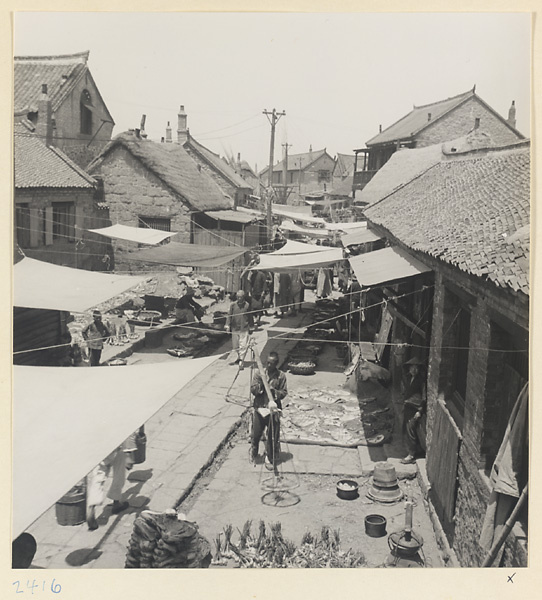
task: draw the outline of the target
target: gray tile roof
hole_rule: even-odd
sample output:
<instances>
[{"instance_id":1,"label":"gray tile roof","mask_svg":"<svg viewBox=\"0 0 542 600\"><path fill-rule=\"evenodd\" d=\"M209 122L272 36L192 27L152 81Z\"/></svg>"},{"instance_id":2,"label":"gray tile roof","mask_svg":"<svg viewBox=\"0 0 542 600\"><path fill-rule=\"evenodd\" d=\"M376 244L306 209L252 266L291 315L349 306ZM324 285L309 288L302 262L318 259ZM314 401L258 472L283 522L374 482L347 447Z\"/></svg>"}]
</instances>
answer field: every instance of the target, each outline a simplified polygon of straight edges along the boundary
<instances>
[{"instance_id":1,"label":"gray tile roof","mask_svg":"<svg viewBox=\"0 0 542 600\"><path fill-rule=\"evenodd\" d=\"M28 127L21 124L16 124L14 139L14 154L15 188L93 188L96 181L58 149L52 146L48 146L38 137L30 131Z\"/></svg>"},{"instance_id":2,"label":"gray tile roof","mask_svg":"<svg viewBox=\"0 0 542 600\"><path fill-rule=\"evenodd\" d=\"M14 57L14 110L29 109L37 110L37 102L40 96L42 83L48 85L48 95L51 100L53 110L56 110L63 100L87 69L87 63L89 51L70 55L50 56L24 56Z\"/></svg>"},{"instance_id":3,"label":"gray tile roof","mask_svg":"<svg viewBox=\"0 0 542 600\"><path fill-rule=\"evenodd\" d=\"M404 185L380 201L366 208L365 215L371 222L388 230L393 236L412 249L439 259L475 276L484 277L499 286L529 294L530 160L530 142L522 142L508 147L474 151L458 155L448 154L418 177L405 181Z\"/></svg>"},{"instance_id":4,"label":"gray tile roof","mask_svg":"<svg viewBox=\"0 0 542 600\"><path fill-rule=\"evenodd\" d=\"M474 88L469 91L447 99L418 107L414 106L412 111L390 126L366 142L366 146L381 144L409 138L433 123L438 118L465 101L474 95ZM428 122L428 113L431 113L431 120Z\"/></svg>"},{"instance_id":5,"label":"gray tile roof","mask_svg":"<svg viewBox=\"0 0 542 600\"><path fill-rule=\"evenodd\" d=\"M328 153L325 148L322 150L317 150L315 151L297 154L290 154L288 157L288 171L294 170L304 170L322 156ZM273 172L283 171L283 160L273 166ZM260 172L260 176L268 171L268 166Z\"/></svg>"},{"instance_id":6,"label":"gray tile roof","mask_svg":"<svg viewBox=\"0 0 542 600\"><path fill-rule=\"evenodd\" d=\"M152 172L176 193L184 199L193 209L203 211L233 208L233 201L223 193L219 187L205 171L201 169L180 144L161 143L137 137L131 132L126 132L117 136L109 142L98 156L86 169L91 173L97 172L104 157L117 147L123 147L134 156L139 159L144 166Z\"/></svg>"}]
</instances>

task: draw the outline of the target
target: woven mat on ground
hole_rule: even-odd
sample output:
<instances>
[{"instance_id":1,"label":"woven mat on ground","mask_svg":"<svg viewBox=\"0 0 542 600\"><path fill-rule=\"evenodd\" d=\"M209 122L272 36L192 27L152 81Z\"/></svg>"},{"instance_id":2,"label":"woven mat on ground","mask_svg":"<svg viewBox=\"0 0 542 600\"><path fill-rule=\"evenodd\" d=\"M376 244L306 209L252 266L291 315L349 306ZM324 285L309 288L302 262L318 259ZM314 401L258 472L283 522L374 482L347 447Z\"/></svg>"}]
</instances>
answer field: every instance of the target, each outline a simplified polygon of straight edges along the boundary
<instances>
[{"instance_id":1,"label":"woven mat on ground","mask_svg":"<svg viewBox=\"0 0 542 600\"><path fill-rule=\"evenodd\" d=\"M294 443L323 444L351 447L359 445L378 444L388 440L393 426L393 418L390 409L377 400L366 404L362 412L356 395L346 390L324 388L320 389L301 389L288 395L288 405L283 412L281 423L281 439L286 442Z\"/></svg>"}]
</instances>

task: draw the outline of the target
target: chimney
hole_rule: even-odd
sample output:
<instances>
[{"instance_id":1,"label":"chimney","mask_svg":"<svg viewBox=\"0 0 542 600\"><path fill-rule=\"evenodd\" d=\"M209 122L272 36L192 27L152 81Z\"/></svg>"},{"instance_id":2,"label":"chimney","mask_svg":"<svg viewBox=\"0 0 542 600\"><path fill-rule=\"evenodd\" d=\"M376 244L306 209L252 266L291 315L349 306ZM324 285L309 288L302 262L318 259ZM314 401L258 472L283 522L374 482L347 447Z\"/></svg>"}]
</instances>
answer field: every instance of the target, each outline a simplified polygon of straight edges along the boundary
<instances>
[{"instance_id":1,"label":"chimney","mask_svg":"<svg viewBox=\"0 0 542 600\"><path fill-rule=\"evenodd\" d=\"M162 136L161 139L161 143L165 143L165 137Z\"/></svg>"},{"instance_id":2,"label":"chimney","mask_svg":"<svg viewBox=\"0 0 542 600\"><path fill-rule=\"evenodd\" d=\"M172 143L172 131L169 120L167 123L166 132L165 142L168 143Z\"/></svg>"},{"instance_id":3,"label":"chimney","mask_svg":"<svg viewBox=\"0 0 542 600\"><path fill-rule=\"evenodd\" d=\"M379 128L379 133L382 133L382 126L380 123Z\"/></svg>"},{"instance_id":4,"label":"chimney","mask_svg":"<svg viewBox=\"0 0 542 600\"><path fill-rule=\"evenodd\" d=\"M475 121L474 129L478 129L480 125L480 119L481 118L477 117L476 116Z\"/></svg>"},{"instance_id":5,"label":"chimney","mask_svg":"<svg viewBox=\"0 0 542 600\"><path fill-rule=\"evenodd\" d=\"M428 119L427 117L428 122L431 121L432 115L429 111L428 114Z\"/></svg>"},{"instance_id":6,"label":"chimney","mask_svg":"<svg viewBox=\"0 0 542 600\"><path fill-rule=\"evenodd\" d=\"M178 123L177 136L177 140L179 144L183 144L187 140L188 136L187 125L187 115L184 109L184 105L181 105L178 115Z\"/></svg>"},{"instance_id":7,"label":"chimney","mask_svg":"<svg viewBox=\"0 0 542 600\"><path fill-rule=\"evenodd\" d=\"M508 119L507 121L509 125L515 128L516 126L516 113L515 100L513 100L511 106L509 110Z\"/></svg>"},{"instance_id":8,"label":"chimney","mask_svg":"<svg viewBox=\"0 0 542 600\"><path fill-rule=\"evenodd\" d=\"M242 154L238 153L237 158L237 163L239 171L241 170L241 155Z\"/></svg>"},{"instance_id":9,"label":"chimney","mask_svg":"<svg viewBox=\"0 0 542 600\"><path fill-rule=\"evenodd\" d=\"M146 115L144 114L143 113L140 124L141 137L143 138L147 138L147 133L146 135L145 129Z\"/></svg>"},{"instance_id":10,"label":"chimney","mask_svg":"<svg viewBox=\"0 0 542 600\"><path fill-rule=\"evenodd\" d=\"M52 144L53 129L52 122L52 108L51 101L48 95L47 84L42 84L42 92L37 104L38 106L38 116L36 126L36 134L41 137L46 145L49 146Z\"/></svg>"}]
</instances>

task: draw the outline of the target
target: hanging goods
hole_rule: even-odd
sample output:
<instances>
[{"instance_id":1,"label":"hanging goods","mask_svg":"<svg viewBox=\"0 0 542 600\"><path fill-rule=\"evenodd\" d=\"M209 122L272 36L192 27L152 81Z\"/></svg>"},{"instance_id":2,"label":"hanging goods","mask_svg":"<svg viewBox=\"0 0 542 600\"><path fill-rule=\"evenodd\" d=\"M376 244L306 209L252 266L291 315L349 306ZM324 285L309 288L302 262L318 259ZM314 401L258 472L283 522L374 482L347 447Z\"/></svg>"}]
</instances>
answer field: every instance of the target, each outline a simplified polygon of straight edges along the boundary
<instances>
[{"instance_id":1,"label":"hanging goods","mask_svg":"<svg viewBox=\"0 0 542 600\"><path fill-rule=\"evenodd\" d=\"M366 495L371 499L383 503L393 503L399 501L403 496L403 492L399 487L395 467L387 462L380 462L375 464L373 476L371 479L371 486Z\"/></svg>"}]
</instances>

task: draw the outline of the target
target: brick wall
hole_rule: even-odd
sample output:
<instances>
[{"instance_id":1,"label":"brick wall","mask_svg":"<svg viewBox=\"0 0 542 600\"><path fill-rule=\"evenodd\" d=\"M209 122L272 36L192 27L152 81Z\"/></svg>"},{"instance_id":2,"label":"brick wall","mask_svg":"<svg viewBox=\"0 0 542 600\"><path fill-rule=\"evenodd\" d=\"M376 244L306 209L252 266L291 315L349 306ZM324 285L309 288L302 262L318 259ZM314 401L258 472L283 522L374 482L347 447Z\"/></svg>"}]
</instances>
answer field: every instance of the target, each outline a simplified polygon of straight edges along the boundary
<instances>
[{"instance_id":1,"label":"brick wall","mask_svg":"<svg viewBox=\"0 0 542 600\"><path fill-rule=\"evenodd\" d=\"M428 379L428 425L427 430L428 452L439 452L439 441L432 439L432 425L434 421L434 408L439 394L448 394L452 365L451 360L452 352L442 347L449 345L449 332L457 307L447 299L446 285L451 283L475 298L471 308L469 355L464 417L462 429L463 439L460 449L458 468L458 482L455 512L455 527L452 544L462 566L479 566L485 554L478 541L489 498L489 488L484 472L487 444L484 438L495 424L488 417L492 408L487 402L493 387L498 382L491 381L496 365L490 362L488 348L495 339L491 339L490 315L496 312L507 316L518 327L528 328L528 299L483 283L475 278L458 272L435 261L428 261L436 271L431 346ZM521 538L521 528L519 524L509 537L504 554L503 563L512 566L526 566L526 540Z\"/></svg>"},{"instance_id":2,"label":"brick wall","mask_svg":"<svg viewBox=\"0 0 542 600\"><path fill-rule=\"evenodd\" d=\"M22 249L29 257L61 265L98 271L108 270L113 267L111 263L102 261L105 255L112 256L112 244L101 236L87 232L87 230L111 225L107 209L97 209L94 198L94 189L84 190L73 190L44 188L42 189L17 189L15 193L15 204L28 204L30 211L30 245ZM52 239L52 235L44 235L44 228L52 231L52 216L51 207L53 202L73 202L75 206L75 240L59 239Z\"/></svg>"},{"instance_id":3,"label":"brick wall","mask_svg":"<svg viewBox=\"0 0 542 600\"><path fill-rule=\"evenodd\" d=\"M488 134L496 145L504 145L519 141L518 136L504 123L484 106L477 98L473 97L440 119L416 136L416 147L423 147L454 139L465 135L475 127L475 118L480 118L480 130Z\"/></svg>"},{"instance_id":4,"label":"brick wall","mask_svg":"<svg viewBox=\"0 0 542 600\"><path fill-rule=\"evenodd\" d=\"M65 148L72 146L80 146L85 147L91 142L90 147L96 146L101 148L111 137L114 124L110 122L105 105L101 99L96 86L88 70L86 75L80 80L70 94L55 111L54 116L56 127L54 134L54 145L62 149L69 155ZM80 130L80 104L81 94L86 88L90 93L94 110L93 114L92 133L83 135ZM106 121L102 125L102 119Z\"/></svg>"},{"instance_id":5,"label":"brick wall","mask_svg":"<svg viewBox=\"0 0 542 600\"><path fill-rule=\"evenodd\" d=\"M109 208L111 222L134 227L139 227L139 216L170 219L172 231L180 232L176 239L180 242L190 243L190 223L191 219L189 209L180 198L128 151L120 146L110 152L103 161L92 173L103 177L105 198ZM122 246L136 248L138 245L123 241Z\"/></svg>"}]
</instances>

